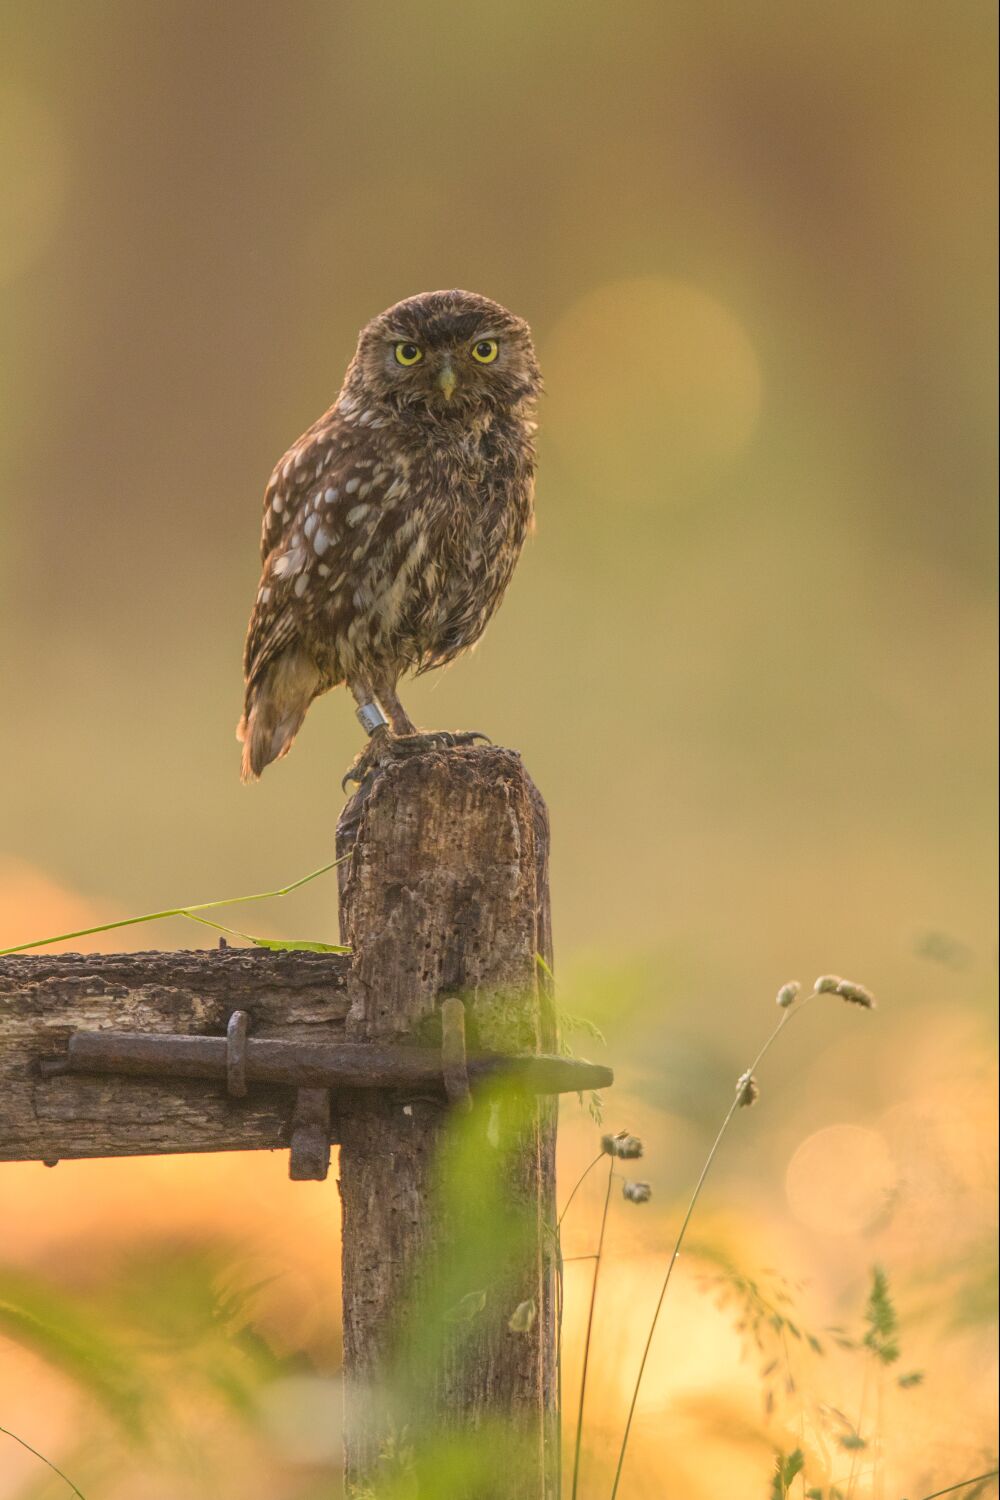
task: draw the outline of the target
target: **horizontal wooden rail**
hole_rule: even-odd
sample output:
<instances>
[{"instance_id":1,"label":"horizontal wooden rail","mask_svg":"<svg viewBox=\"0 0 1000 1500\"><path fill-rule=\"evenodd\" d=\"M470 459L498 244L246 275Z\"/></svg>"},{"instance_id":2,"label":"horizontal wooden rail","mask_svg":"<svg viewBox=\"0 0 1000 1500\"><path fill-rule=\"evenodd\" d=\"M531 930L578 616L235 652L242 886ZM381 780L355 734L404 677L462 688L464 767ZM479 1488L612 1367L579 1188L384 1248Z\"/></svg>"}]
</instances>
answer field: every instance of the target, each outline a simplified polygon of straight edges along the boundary
<instances>
[{"instance_id":1,"label":"horizontal wooden rail","mask_svg":"<svg viewBox=\"0 0 1000 1500\"><path fill-rule=\"evenodd\" d=\"M72 1033L127 1030L169 1036L220 1036L234 1010L246 1010L254 1038L294 1043L343 1042L348 1004L345 979L351 962L348 956L237 950L199 952L18 956L0 959L0 1161L277 1148L290 1146L291 1110L287 1088L257 1087L244 1099L229 1097L225 1090L180 1077L135 1079L69 1073L45 1079L38 1060L64 1057Z\"/></svg>"}]
</instances>

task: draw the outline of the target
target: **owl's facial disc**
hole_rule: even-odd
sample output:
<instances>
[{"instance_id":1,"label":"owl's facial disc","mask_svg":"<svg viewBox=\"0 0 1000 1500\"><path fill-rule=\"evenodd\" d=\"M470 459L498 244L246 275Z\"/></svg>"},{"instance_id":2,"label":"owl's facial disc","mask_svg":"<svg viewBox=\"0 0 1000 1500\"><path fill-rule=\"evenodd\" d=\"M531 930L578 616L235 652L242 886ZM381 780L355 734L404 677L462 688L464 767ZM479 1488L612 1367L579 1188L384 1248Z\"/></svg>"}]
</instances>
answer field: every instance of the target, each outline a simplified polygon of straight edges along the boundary
<instances>
[{"instance_id":1,"label":"owl's facial disc","mask_svg":"<svg viewBox=\"0 0 1000 1500\"><path fill-rule=\"evenodd\" d=\"M539 391L541 382L527 325L498 304L476 294L454 290L421 294L398 303L365 326L346 382L351 392L368 409L382 408L388 416L417 421L425 417L452 425L515 409L520 413Z\"/></svg>"}]
</instances>

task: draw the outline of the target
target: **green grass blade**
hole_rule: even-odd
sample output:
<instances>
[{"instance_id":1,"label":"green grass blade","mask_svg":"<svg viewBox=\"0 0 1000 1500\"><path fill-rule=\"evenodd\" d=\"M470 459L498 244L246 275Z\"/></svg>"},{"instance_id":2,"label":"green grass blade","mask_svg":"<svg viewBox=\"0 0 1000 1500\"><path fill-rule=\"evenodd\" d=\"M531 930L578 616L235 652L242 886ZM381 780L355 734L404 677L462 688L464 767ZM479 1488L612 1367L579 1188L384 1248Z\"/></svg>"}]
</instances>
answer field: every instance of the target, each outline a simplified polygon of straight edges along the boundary
<instances>
[{"instance_id":1,"label":"green grass blade","mask_svg":"<svg viewBox=\"0 0 1000 1500\"><path fill-rule=\"evenodd\" d=\"M182 910L177 915L186 917L195 922L221 932L240 938L253 945L272 951L307 951L319 953L346 954L351 951L349 947L310 940L290 940L268 939L249 934L199 916L188 910Z\"/></svg>"},{"instance_id":2,"label":"green grass blade","mask_svg":"<svg viewBox=\"0 0 1000 1500\"><path fill-rule=\"evenodd\" d=\"M1 957L82 937L173 917L191 917L193 913L230 905L277 898L287 895L333 869L349 856L344 855L283 887L260 893L177 907L29 941L0 950ZM312 945L293 945L309 947L310 951L345 951L337 948L329 949L323 946L313 950ZM248 939L261 946L270 946L265 940Z\"/></svg>"},{"instance_id":3,"label":"green grass blade","mask_svg":"<svg viewBox=\"0 0 1000 1500\"><path fill-rule=\"evenodd\" d=\"M86 1498L69 1477L52 1462L18 1435L5 1427L0 1426L0 1432L12 1439L36 1457L69 1486L70 1490L81 1500L86 1500Z\"/></svg>"}]
</instances>

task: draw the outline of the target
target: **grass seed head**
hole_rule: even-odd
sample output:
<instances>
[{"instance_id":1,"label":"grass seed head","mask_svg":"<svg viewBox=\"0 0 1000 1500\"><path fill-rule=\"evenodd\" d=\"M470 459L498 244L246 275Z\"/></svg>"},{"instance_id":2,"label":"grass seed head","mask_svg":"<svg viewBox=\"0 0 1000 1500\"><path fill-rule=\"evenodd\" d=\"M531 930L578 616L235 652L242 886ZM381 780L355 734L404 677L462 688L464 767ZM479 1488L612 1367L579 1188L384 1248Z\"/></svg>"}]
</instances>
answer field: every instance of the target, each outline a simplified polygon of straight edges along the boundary
<instances>
[{"instance_id":1,"label":"grass seed head","mask_svg":"<svg viewBox=\"0 0 1000 1500\"><path fill-rule=\"evenodd\" d=\"M601 1137L601 1147L604 1154L620 1159L639 1159L643 1154L643 1144L639 1138L624 1131L613 1135L608 1134Z\"/></svg>"},{"instance_id":2,"label":"grass seed head","mask_svg":"<svg viewBox=\"0 0 1000 1500\"><path fill-rule=\"evenodd\" d=\"M874 997L864 986L842 979L836 986L835 993L849 1003L856 1004L867 1009L874 1009L876 1004Z\"/></svg>"},{"instance_id":3,"label":"grass seed head","mask_svg":"<svg viewBox=\"0 0 1000 1500\"><path fill-rule=\"evenodd\" d=\"M753 1105L759 1096L759 1087L751 1072L747 1071L738 1078L736 1087L738 1107L748 1107Z\"/></svg>"},{"instance_id":4,"label":"grass seed head","mask_svg":"<svg viewBox=\"0 0 1000 1500\"><path fill-rule=\"evenodd\" d=\"M779 990L776 999L776 1003L779 1008L786 1009L791 1006L801 991L801 984L797 981L792 981L783 985Z\"/></svg>"},{"instance_id":5,"label":"grass seed head","mask_svg":"<svg viewBox=\"0 0 1000 1500\"><path fill-rule=\"evenodd\" d=\"M622 1190L623 1196L626 1201L636 1204L643 1204L649 1201L652 1195L650 1183L628 1180L624 1180Z\"/></svg>"}]
</instances>

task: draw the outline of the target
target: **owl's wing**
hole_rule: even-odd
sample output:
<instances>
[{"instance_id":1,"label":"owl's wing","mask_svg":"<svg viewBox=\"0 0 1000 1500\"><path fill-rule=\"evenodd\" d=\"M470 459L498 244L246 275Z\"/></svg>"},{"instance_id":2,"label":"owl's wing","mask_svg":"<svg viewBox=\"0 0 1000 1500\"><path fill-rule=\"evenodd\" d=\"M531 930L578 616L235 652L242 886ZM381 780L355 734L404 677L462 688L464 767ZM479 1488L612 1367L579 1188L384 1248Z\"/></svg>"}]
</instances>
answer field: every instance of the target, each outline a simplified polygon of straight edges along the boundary
<instances>
[{"instance_id":1,"label":"owl's wing","mask_svg":"<svg viewBox=\"0 0 1000 1500\"><path fill-rule=\"evenodd\" d=\"M273 471L265 491L261 537L262 576L248 628L244 653L244 674L248 685L260 679L270 663L293 641L299 629L300 610L296 610L296 583L303 573L296 566L300 561L304 513L319 479L335 461L344 425L334 409L326 413L285 453Z\"/></svg>"},{"instance_id":2,"label":"owl's wing","mask_svg":"<svg viewBox=\"0 0 1000 1500\"><path fill-rule=\"evenodd\" d=\"M358 570L359 548L366 552L376 532L395 523L391 504L403 491L392 466L379 458L365 425L345 423L335 409L316 424L281 460L268 486L262 538L263 573L247 636L244 665L247 683L258 681L270 665L296 638L322 608L328 612L339 597L347 609L348 598L333 592Z\"/></svg>"},{"instance_id":3,"label":"owl's wing","mask_svg":"<svg viewBox=\"0 0 1000 1500\"><path fill-rule=\"evenodd\" d=\"M335 405L314 423L281 458L270 476L264 496L260 549L262 562L266 564L268 558L294 524L298 509L312 486L331 461L331 457L343 442L345 425Z\"/></svg>"}]
</instances>

